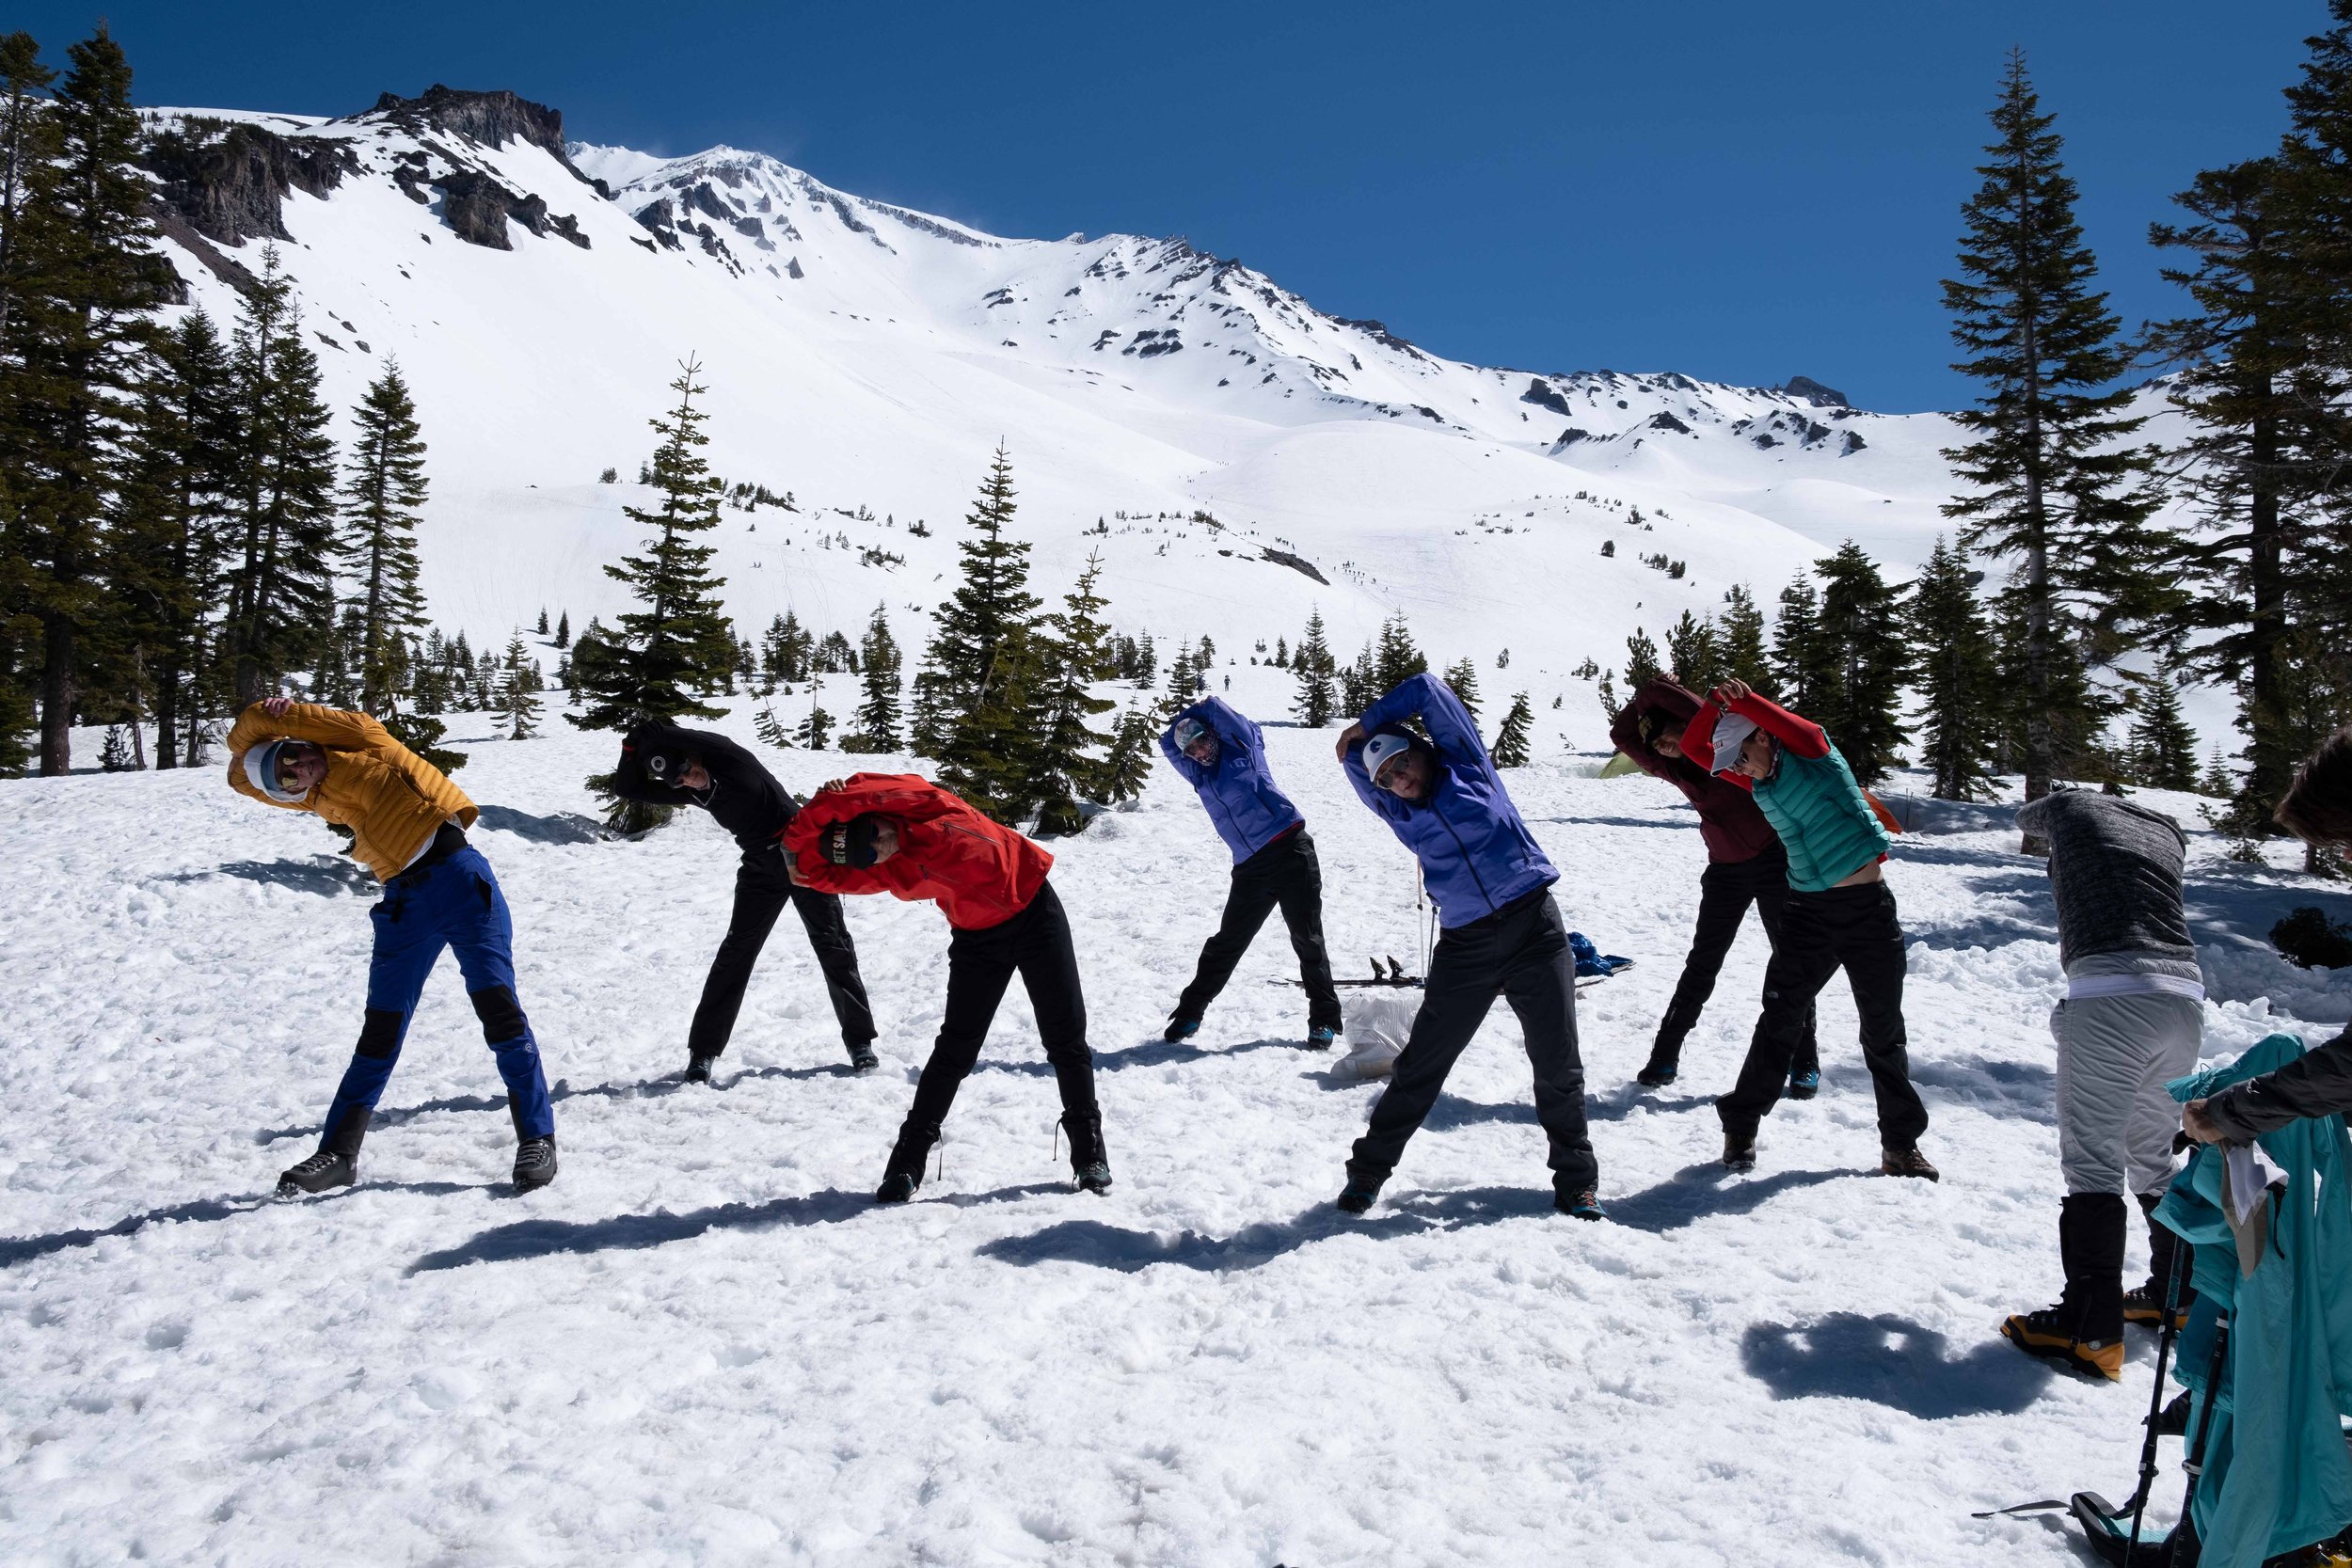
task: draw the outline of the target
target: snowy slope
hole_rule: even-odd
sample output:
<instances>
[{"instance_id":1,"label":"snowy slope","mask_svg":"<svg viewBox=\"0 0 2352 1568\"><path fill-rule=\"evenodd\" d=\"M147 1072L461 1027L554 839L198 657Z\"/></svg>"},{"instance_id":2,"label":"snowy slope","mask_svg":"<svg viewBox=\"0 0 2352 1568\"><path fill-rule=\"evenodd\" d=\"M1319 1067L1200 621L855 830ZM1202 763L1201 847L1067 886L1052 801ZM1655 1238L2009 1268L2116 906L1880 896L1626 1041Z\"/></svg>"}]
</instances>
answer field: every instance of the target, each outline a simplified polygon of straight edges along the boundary
<instances>
[{"instance_id":1,"label":"snowy slope","mask_svg":"<svg viewBox=\"0 0 2352 1568\"><path fill-rule=\"evenodd\" d=\"M302 146L336 148L352 169L322 196L286 194L282 252L324 350L334 401L347 407L384 355L397 356L415 388L433 454L424 581L437 616L487 639L547 608L609 615L621 601L599 569L635 536L619 509L644 493L594 481L608 465L633 478L679 358L699 354L710 391L712 461L724 477L794 494L797 511L731 512L720 546L730 609L748 629L787 606L818 629L851 628L885 602L910 641L954 569L954 527L995 443L1010 447L1042 590L1057 594L1099 547L1118 625L1248 652L1323 610L1343 657L1398 609L1435 657L1515 656L1506 686L1564 700L1553 738L1599 739L1599 709L1567 672L1587 657L1621 664L1627 634L1719 608L1725 588L1746 581L1767 601L1797 566L1854 536L1901 572L1927 553L1950 483L1936 451L1952 434L1941 416L1883 417L1787 392L1606 372L1546 374L1444 361L1369 323L1330 317L1252 269L1171 241L1126 235L1014 241L842 192L765 155L723 148L671 161L610 148L532 135L485 130L468 95L427 96L334 121L248 115ZM540 230L506 224L508 250L467 243L450 225L453 175L545 201ZM231 315L234 291L176 242L169 247L198 303ZM1263 559L1268 544L1303 557L1326 582ZM1678 582L1636 559L1655 553L1691 563ZM221 251L257 265L257 240Z\"/></svg>"},{"instance_id":2,"label":"snowy slope","mask_svg":"<svg viewBox=\"0 0 2352 1568\"><path fill-rule=\"evenodd\" d=\"M1515 1024L1498 1008L1375 1212L1351 1223L1327 1207L1375 1093L1296 1048L1303 1014L1278 933L1263 936L1195 1043L1160 1044L1157 1026L1223 896L1225 858L1191 793L1162 770L1139 804L1054 847L1078 938L1118 1189L1102 1200L1070 1192L1052 1145L1053 1090L1017 987L949 1124L944 1173L901 1212L866 1202L939 1014L946 931L932 909L863 898L850 913L882 1030L879 1074L849 1078L803 939L787 920L756 976L718 1091L678 1089L679 1028L722 927L735 847L698 814L641 844L588 841L573 827L608 737L498 742L458 719L485 847L516 911L519 983L558 1087L562 1180L524 1199L503 1190L513 1138L472 1015L446 965L427 992L357 1189L296 1205L264 1200L276 1172L307 1149L358 1023L372 892L318 824L234 797L214 769L22 782L0 826L0 990L12 1000L0 1097L0 1561L282 1564L2074 1564L2062 1529L1968 1513L2085 1486L2128 1490L2153 1348L2138 1335L2122 1388L2054 1379L1995 1339L1998 1316L2055 1296L2058 1167L2046 1013L2061 984L2042 869L2012 855L2001 808L1938 808L1889 867L1913 940L1907 1013L1941 1185L1881 1180L1850 1001L1823 994L1824 1093L1773 1115L1755 1176L1723 1178L1712 1110L1752 1022L1764 947L1750 925L1669 1092L1630 1091L1686 940L1704 854L1690 813L1664 786L1539 763L1512 786L1555 862L1567 920L1639 963L1580 1002L1609 1226L1554 1217ZM2207 1052L2233 1053L2272 1028L2346 1016L2342 982L2285 969L2259 938L2284 907L2340 895L2224 863L2185 799L2143 795L2182 816L2196 841L2189 893L2213 989ZM1342 782L1325 736L1271 728L1272 764L1319 838L1337 954L1413 952L1410 863ZM769 752L785 782L803 791L859 759ZM1273 707L1279 674L1242 667L1235 701Z\"/></svg>"}]
</instances>

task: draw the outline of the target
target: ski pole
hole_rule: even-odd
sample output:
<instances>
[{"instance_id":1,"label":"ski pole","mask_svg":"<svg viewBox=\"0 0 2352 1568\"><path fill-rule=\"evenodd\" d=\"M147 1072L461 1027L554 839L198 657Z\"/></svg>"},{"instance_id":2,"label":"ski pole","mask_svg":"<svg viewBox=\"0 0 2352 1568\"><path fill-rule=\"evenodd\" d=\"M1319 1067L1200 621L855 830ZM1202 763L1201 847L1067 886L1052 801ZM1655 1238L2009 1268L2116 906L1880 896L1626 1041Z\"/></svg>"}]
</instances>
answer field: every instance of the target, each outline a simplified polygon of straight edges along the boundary
<instances>
[{"instance_id":1,"label":"ski pole","mask_svg":"<svg viewBox=\"0 0 2352 1568\"><path fill-rule=\"evenodd\" d=\"M2167 1365L2176 1333L2176 1309L2184 1255L2190 1249L2187 1243L2176 1243L2169 1270L2155 1371L2141 1460L2138 1486L2132 1500L2132 1522L2124 1561L2128 1564L2135 1562L2146 1509L2158 1470L2157 1456L2159 1438L2157 1424L2162 1402Z\"/></svg>"},{"instance_id":2,"label":"ski pole","mask_svg":"<svg viewBox=\"0 0 2352 1568\"><path fill-rule=\"evenodd\" d=\"M2183 1465L2188 1479L2180 1518L2171 1535L2167 1568L2185 1568L2196 1560L2182 1557L2184 1533L2194 1534L2193 1501L2203 1469L2206 1444L2209 1439L2219 1391L2218 1385L2226 1364L2231 1318L2225 1315L2217 1320L2215 1346L2208 1371L2205 1393L2195 1432Z\"/></svg>"}]
</instances>

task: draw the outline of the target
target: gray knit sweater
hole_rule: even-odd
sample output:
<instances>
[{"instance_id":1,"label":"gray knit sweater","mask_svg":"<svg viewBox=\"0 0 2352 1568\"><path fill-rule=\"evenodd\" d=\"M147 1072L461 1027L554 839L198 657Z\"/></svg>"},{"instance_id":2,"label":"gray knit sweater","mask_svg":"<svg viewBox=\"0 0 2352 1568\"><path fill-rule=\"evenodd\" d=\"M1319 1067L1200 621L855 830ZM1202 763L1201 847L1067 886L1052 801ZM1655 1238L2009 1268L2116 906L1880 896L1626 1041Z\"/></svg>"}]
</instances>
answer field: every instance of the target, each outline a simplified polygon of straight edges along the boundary
<instances>
[{"instance_id":1,"label":"gray knit sweater","mask_svg":"<svg viewBox=\"0 0 2352 1568\"><path fill-rule=\"evenodd\" d=\"M2058 914L2061 961L2066 963L2095 955L2124 953L2195 962L2196 951L2181 905L2186 836L2172 818L2116 797L2080 789L2055 792L2024 807L2016 816L2020 830L2050 840L2049 870Z\"/></svg>"}]
</instances>

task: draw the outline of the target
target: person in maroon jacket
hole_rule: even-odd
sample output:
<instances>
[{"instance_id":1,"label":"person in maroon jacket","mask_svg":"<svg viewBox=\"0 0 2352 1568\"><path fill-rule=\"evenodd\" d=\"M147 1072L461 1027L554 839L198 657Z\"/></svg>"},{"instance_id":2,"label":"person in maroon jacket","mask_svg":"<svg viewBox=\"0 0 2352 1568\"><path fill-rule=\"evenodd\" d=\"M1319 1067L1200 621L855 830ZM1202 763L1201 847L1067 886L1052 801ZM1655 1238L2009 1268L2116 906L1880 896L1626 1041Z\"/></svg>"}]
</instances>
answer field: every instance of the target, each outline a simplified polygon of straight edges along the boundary
<instances>
[{"instance_id":1,"label":"person in maroon jacket","mask_svg":"<svg viewBox=\"0 0 2352 1568\"><path fill-rule=\"evenodd\" d=\"M1617 751L1641 769L1677 787L1696 810L1709 862L1700 879L1700 902L1690 953L1638 1082L1653 1088L1672 1084L1677 1076L1680 1049L1711 995L1721 966L1752 903L1775 951L1779 944L1788 889L1786 850L1747 788L1705 772L1681 753L1683 729L1702 704L1697 695L1661 676L1640 688L1612 723L1611 738ZM1803 1039L1791 1064L1786 1097L1807 1100L1819 1091L1819 1063L1812 1005L1807 1003Z\"/></svg>"},{"instance_id":2,"label":"person in maroon jacket","mask_svg":"<svg viewBox=\"0 0 2352 1568\"><path fill-rule=\"evenodd\" d=\"M1047 878L1054 856L919 775L860 774L827 784L808 800L779 835L787 875L792 883L837 895L886 893L905 901L936 901L951 927L944 1019L875 1197L884 1203L907 1202L920 1184L924 1162L961 1085L972 1069L1008 984L1018 971L1029 994L1041 1045L1057 1075L1074 1178L1081 1188L1100 1195L1112 1187L1087 1033L1087 1014L1068 918Z\"/></svg>"}]
</instances>

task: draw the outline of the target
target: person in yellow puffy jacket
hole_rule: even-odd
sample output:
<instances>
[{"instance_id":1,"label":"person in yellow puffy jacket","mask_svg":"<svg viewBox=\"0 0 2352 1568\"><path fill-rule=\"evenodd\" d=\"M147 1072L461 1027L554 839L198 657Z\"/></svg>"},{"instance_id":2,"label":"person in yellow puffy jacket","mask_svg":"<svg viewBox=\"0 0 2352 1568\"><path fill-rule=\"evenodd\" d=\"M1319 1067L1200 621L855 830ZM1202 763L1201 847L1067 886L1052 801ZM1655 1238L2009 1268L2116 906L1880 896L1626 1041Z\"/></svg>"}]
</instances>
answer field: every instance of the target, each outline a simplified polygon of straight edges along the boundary
<instances>
[{"instance_id":1,"label":"person in yellow puffy jacket","mask_svg":"<svg viewBox=\"0 0 2352 1568\"><path fill-rule=\"evenodd\" d=\"M229 782L238 792L272 806L312 813L354 832L353 854L372 866L385 895L371 912L373 938L363 1024L358 1045L325 1120L319 1150L282 1173L278 1194L288 1197L352 1184L367 1124L395 1065L409 1019L443 947L452 948L505 1085L518 1141L513 1181L525 1191L551 1182L557 1170L552 1112L538 1048L515 992L511 915L489 864L465 839L478 814L474 804L445 775L402 745L369 715L274 697L247 706L229 734Z\"/></svg>"}]
</instances>

